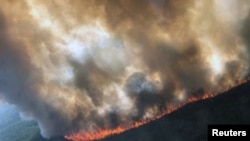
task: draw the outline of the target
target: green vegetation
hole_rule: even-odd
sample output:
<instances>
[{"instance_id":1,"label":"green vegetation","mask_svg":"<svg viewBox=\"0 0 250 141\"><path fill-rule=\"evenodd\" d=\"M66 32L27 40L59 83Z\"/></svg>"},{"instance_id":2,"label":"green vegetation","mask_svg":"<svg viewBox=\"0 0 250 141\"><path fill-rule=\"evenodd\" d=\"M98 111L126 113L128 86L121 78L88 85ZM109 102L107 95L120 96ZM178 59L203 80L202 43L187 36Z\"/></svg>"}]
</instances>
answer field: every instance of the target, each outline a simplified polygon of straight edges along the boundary
<instances>
[{"instance_id":1,"label":"green vegetation","mask_svg":"<svg viewBox=\"0 0 250 141\"><path fill-rule=\"evenodd\" d=\"M14 108L14 107L4 104L1 104L0 102L0 141L65 141L65 139L63 137L50 139L44 139L40 134L40 130L36 122L34 121L32 121L22 120L17 112Z\"/></svg>"},{"instance_id":2,"label":"green vegetation","mask_svg":"<svg viewBox=\"0 0 250 141\"><path fill-rule=\"evenodd\" d=\"M41 137L39 128L35 121L25 121L21 120L19 121L18 121L5 128L2 128L0 131L0 140L3 141L62 141L65 139L61 138L56 138L48 140Z\"/></svg>"},{"instance_id":3,"label":"green vegetation","mask_svg":"<svg viewBox=\"0 0 250 141\"><path fill-rule=\"evenodd\" d=\"M39 129L36 124L35 122L31 121L23 121L21 120L14 123L7 127L0 130L0 136L1 140L6 141L32 141L33 138L38 134L39 134Z\"/></svg>"},{"instance_id":4,"label":"green vegetation","mask_svg":"<svg viewBox=\"0 0 250 141\"><path fill-rule=\"evenodd\" d=\"M250 82L243 85L217 96L213 98L188 104L176 111L156 121L154 121L144 126L134 129L133 129L121 134L108 137L101 141L207 141L207 124L250 124L250 114L249 110L250 104ZM36 122L32 121L25 121L20 119L18 113L12 109L4 110L0 108L0 141L66 141L62 137L50 139L48 140L41 137L39 128Z\"/></svg>"}]
</instances>

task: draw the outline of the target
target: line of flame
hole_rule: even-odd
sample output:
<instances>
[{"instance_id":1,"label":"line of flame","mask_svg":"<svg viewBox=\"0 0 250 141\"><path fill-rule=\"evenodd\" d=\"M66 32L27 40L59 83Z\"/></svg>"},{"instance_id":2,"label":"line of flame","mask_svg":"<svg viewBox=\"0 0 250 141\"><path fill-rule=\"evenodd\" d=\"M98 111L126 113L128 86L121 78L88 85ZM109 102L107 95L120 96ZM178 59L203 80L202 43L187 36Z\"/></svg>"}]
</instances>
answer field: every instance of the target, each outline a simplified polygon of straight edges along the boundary
<instances>
[{"instance_id":1,"label":"line of flame","mask_svg":"<svg viewBox=\"0 0 250 141\"><path fill-rule=\"evenodd\" d=\"M168 109L164 112L156 116L155 118L151 119L145 119L141 121L136 122L125 127L118 126L117 128L111 129L101 129L94 132L80 132L64 136L65 138L66 139L74 141L84 141L99 140L112 135L119 134L126 131L146 124L150 122L158 119L172 112L189 103L214 97L218 94L205 93L202 97L196 98L198 97L192 97L187 100L187 102L182 103L177 106L170 109ZM227 91L233 88L243 84L249 81L250 79L250 77L247 78L237 83L234 86L227 89L222 92L222 93Z\"/></svg>"}]
</instances>

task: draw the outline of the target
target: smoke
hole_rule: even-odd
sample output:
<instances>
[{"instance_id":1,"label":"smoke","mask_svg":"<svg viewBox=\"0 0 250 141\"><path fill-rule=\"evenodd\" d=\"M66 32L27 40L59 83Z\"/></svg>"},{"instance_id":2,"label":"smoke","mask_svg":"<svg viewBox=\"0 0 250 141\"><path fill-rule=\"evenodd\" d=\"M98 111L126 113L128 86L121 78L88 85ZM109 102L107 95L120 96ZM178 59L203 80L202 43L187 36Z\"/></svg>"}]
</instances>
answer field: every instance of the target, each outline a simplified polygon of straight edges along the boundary
<instances>
[{"instance_id":1,"label":"smoke","mask_svg":"<svg viewBox=\"0 0 250 141\"><path fill-rule=\"evenodd\" d=\"M191 97L201 97L205 92L212 93L217 93L233 85L244 78L248 73L249 63L249 0L216 0L212 1L200 0L148 0L142 1L126 0L58 1L40 1L36 0L14 1L1 1L0 12L0 98L16 106L22 114L37 121L41 129L41 134L45 137L59 136L81 130L91 132L101 129L110 129L119 126L125 126L136 121L153 117L168 109L186 101Z\"/></svg>"}]
</instances>

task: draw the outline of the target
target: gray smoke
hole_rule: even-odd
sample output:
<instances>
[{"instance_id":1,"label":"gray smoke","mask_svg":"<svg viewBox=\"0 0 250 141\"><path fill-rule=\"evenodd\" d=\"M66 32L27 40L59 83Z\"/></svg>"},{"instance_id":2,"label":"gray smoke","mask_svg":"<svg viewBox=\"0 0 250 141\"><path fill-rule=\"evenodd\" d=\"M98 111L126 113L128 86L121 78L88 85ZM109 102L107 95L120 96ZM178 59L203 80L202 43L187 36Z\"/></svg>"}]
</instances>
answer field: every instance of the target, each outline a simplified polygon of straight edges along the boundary
<instances>
[{"instance_id":1,"label":"gray smoke","mask_svg":"<svg viewBox=\"0 0 250 141\"><path fill-rule=\"evenodd\" d=\"M186 102L190 97L200 97L206 93L217 93L234 85L248 74L249 64L249 12L250 0L239 1L235 0L215 0L211 1L201 0L147 0L143 1L127 0L101 0L83 1L79 0L69 1L48 1L28 0L26 1L1 1L0 12L0 98L16 106L22 114L37 121L41 129L41 134L45 137L59 136L82 130L88 132L104 129L110 129L120 126L125 126L139 120L152 118L170 108Z\"/></svg>"}]
</instances>

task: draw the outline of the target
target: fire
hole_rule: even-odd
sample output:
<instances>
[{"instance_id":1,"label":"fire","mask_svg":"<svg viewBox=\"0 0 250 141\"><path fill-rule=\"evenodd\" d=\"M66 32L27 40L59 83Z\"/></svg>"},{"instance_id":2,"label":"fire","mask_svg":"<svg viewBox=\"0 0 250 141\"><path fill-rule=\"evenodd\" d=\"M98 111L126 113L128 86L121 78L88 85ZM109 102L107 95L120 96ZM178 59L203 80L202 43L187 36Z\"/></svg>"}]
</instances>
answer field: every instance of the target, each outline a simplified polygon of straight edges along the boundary
<instances>
[{"instance_id":1,"label":"fire","mask_svg":"<svg viewBox=\"0 0 250 141\"><path fill-rule=\"evenodd\" d=\"M112 135L119 134L128 130L139 127L146 124L150 122L158 119L176 110L189 103L214 97L218 94L206 93L199 97L192 97L187 100L187 102L182 103L175 107L173 107L158 115L155 118L151 119L145 119L134 123L126 126L126 127L119 126L113 129L101 129L94 132L80 132L68 135L65 135L65 138L69 140L76 141L87 141L103 139L104 138ZM234 85L234 86L224 90L223 92L225 92L233 88L237 87L250 81L250 77L249 77L245 79L241 81L240 81Z\"/></svg>"}]
</instances>

